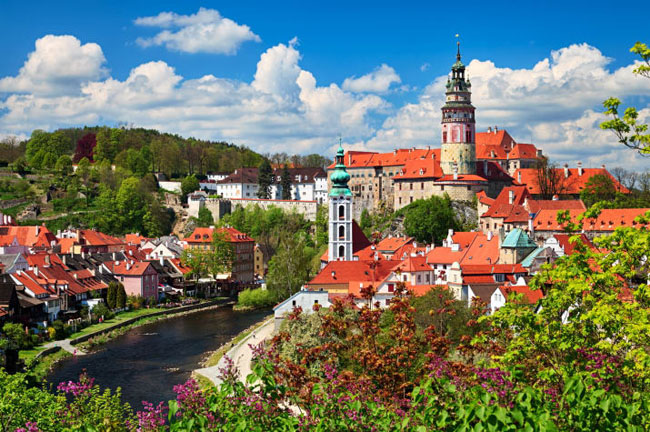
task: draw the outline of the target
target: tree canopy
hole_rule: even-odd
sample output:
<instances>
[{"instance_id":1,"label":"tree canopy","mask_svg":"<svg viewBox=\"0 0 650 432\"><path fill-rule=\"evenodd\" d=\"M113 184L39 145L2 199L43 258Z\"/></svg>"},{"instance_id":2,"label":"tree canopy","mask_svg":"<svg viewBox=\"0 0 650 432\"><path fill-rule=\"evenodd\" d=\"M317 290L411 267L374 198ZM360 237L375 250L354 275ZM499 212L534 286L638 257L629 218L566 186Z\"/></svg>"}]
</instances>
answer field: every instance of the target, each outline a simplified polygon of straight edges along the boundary
<instances>
[{"instance_id":1,"label":"tree canopy","mask_svg":"<svg viewBox=\"0 0 650 432\"><path fill-rule=\"evenodd\" d=\"M446 196L443 198L437 196L433 196L425 200L417 200L397 212L404 215L404 228L407 235L413 237L419 242L426 243L441 242L447 235L449 227L455 229L457 226L450 198Z\"/></svg>"}]
</instances>

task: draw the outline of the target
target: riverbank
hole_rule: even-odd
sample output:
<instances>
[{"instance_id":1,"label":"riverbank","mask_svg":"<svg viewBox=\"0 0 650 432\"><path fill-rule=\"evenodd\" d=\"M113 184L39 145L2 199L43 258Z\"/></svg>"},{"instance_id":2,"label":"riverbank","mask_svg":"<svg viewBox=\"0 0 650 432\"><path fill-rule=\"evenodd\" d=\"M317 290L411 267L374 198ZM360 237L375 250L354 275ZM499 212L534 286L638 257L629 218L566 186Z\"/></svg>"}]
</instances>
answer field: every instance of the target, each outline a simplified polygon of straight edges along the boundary
<instances>
[{"instance_id":1,"label":"riverbank","mask_svg":"<svg viewBox=\"0 0 650 432\"><path fill-rule=\"evenodd\" d=\"M204 367L193 371L193 375L203 386L220 384L219 373L226 365L225 356L233 360L235 366L239 371L239 379L244 381L246 377L251 371L251 363L253 356L253 351L249 345L256 345L271 337L274 331L274 319L272 315L243 331L234 338L214 352L203 363Z\"/></svg>"},{"instance_id":2,"label":"riverbank","mask_svg":"<svg viewBox=\"0 0 650 432\"><path fill-rule=\"evenodd\" d=\"M70 338L59 341L54 341L38 347L21 354L21 358L25 360L27 365L27 371L37 382L46 377L56 363L72 355L86 355L84 349L94 348L105 343L138 327L158 321L235 304L232 300L228 301L227 296L212 301L190 305L172 309L157 308L153 309L143 309L126 312L102 323L95 324L87 327L78 332L72 334Z\"/></svg>"}]
</instances>

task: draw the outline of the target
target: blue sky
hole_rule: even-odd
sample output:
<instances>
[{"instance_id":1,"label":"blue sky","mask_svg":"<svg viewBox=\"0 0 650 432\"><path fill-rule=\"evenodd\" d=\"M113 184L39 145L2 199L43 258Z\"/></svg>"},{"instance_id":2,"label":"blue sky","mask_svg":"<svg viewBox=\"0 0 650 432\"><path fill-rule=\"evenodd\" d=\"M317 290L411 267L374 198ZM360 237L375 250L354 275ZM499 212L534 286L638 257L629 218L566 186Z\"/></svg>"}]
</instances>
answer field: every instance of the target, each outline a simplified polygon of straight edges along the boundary
<instances>
[{"instance_id":1,"label":"blue sky","mask_svg":"<svg viewBox=\"0 0 650 432\"><path fill-rule=\"evenodd\" d=\"M33 128L53 129L62 126L130 121L137 126L154 127L188 136L227 140L263 151L329 152L339 132L348 147L379 150L438 144L442 81L455 57L455 33L461 36L463 56L473 80L479 130L495 124L507 128L517 140L536 143L558 161L615 164L642 167L645 161L619 148L608 135L597 128L600 101L614 94L648 110L650 80L632 79L629 69L635 59L628 49L637 40L650 42L644 15L604 2L339 2L172 2L166 1L98 2L10 2L0 5L3 25L0 29L0 135L28 135ZM198 25L216 31L207 35L194 32Z\"/></svg>"}]
</instances>

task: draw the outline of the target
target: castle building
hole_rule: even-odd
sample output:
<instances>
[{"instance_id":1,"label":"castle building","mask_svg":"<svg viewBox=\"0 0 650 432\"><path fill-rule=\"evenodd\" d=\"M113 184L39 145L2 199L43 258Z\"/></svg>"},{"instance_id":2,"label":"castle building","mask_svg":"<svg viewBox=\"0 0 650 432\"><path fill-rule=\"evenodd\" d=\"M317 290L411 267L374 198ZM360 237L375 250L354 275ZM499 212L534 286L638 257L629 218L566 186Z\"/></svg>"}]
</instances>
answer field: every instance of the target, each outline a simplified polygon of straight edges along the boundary
<instances>
[{"instance_id":1,"label":"castle building","mask_svg":"<svg viewBox=\"0 0 650 432\"><path fill-rule=\"evenodd\" d=\"M336 157L334 170L330 177L332 185L329 194L329 232L328 261L334 261L338 260L351 261L353 253L353 242L352 193L347 185L351 176L347 173L344 161L344 150L340 145Z\"/></svg>"}]
</instances>

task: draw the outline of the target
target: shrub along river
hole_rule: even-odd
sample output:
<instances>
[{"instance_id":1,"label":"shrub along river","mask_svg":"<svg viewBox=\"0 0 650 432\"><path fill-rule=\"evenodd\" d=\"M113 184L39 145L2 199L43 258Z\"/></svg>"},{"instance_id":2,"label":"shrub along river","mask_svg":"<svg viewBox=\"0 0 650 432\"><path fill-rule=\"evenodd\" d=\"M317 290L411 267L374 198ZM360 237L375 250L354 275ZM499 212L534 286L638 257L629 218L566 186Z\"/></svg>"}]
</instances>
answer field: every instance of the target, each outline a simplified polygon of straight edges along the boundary
<instances>
[{"instance_id":1,"label":"shrub along river","mask_svg":"<svg viewBox=\"0 0 650 432\"><path fill-rule=\"evenodd\" d=\"M103 388L122 389L122 399L130 404L135 411L142 408L141 401L157 402L174 399L173 386L184 382L190 377L192 371L200 367L199 363L207 352L215 350L239 333L268 315L269 311L235 312L229 307L201 311L144 325L136 328L98 347L87 355L68 358L57 363L47 380L55 386L61 381L76 380L84 369Z\"/></svg>"}]
</instances>

